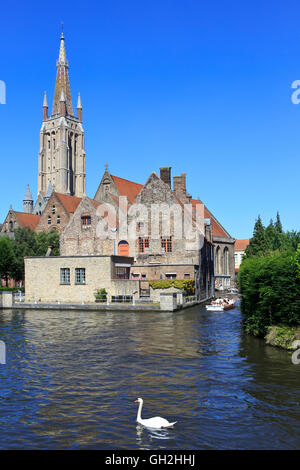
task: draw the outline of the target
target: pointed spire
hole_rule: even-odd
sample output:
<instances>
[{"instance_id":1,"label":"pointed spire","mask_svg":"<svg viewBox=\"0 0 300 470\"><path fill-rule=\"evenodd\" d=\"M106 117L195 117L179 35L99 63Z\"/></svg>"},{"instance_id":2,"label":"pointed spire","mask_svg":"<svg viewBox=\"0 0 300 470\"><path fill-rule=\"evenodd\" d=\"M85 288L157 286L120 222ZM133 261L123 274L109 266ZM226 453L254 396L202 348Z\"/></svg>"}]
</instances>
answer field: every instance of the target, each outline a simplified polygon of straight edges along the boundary
<instances>
[{"instance_id":1,"label":"pointed spire","mask_svg":"<svg viewBox=\"0 0 300 470\"><path fill-rule=\"evenodd\" d=\"M27 184L27 187L25 195L23 201L33 201L33 200L30 189L29 184Z\"/></svg>"},{"instance_id":2,"label":"pointed spire","mask_svg":"<svg viewBox=\"0 0 300 470\"><path fill-rule=\"evenodd\" d=\"M56 64L57 68L56 82L55 87L54 98L53 102L52 115L60 114L60 101L62 92L63 90L64 94L66 105L66 114L73 116L73 112L70 87L68 72L69 65L66 57L65 42L64 34L61 32L60 43L59 56Z\"/></svg>"},{"instance_id":3,"label":"pointed spire","mask_svg":"<svg viewBox=\"0 0 300 470\"><path fill-rule=\"evenodd\" d=\"M61 34L60 41L61 39L60 45L59 56L58 60L58 64L61 65L68 67L68 62L66 56L65 44L64 42L65 40L63 32Z\"/></svg>"},{"instance_id":4,"label":"pointed spire","mask_svg":"<svg viewBox=\"0 0 300 470\"><path fill-rule=\"evenodd\" d=\"M65 98L64 94L64 90L62 88L61 93L60 102L65 102L66 101Z\"/></svg>"},{"instance_id":5,"label":"pointed spire","mask_svg":"<svg viewBox=\"0 0 300 470\"><path fill-rule=\"evenodd\" d=\"M24 213L32 213L33 209L33 202L34 202L31 194L29 185L28 183L25 195L23 201L23 207Z\"/></svg>"},{"instance_id":6,"label":"pointed spire","mask_svg":"<svg viewBox=\"0 0 300 470\"><path fill-rule=\"evenodd\" d=\"M46 91L44 92L43 109L43 121L45 121L48 117L48 105Z\"/></svg>"},{"instance_id":7,"label":"pointed spire","mask_svg":"<svg viewBox=\"0 0 300 470\"><path fill-rule=\"evenodd\" d=\"M48 109L47 95L45 90L44 94L43 107L47 107Z\"/></svg>"},{"instance_id":8,"label":"pointed spire","mask_svg":"<svg viewBox=\"0 0 300 470\"><path fill-rule=\"evenodd\" d=\"M80 122L82 122L82 110L81 97L79 92L78 96L77 109L77 117Z\"/></svg>"}]
</instances>

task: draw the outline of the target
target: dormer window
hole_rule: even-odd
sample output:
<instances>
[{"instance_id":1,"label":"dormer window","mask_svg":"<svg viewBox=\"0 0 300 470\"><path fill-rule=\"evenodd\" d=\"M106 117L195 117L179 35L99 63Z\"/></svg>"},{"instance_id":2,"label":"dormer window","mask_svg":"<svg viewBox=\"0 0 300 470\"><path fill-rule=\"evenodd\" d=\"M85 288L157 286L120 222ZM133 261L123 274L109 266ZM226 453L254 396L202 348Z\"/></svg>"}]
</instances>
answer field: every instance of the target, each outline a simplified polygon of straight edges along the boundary
<instances>
[{"instance_id":1,"label":"dormer window","mask_svg":"<svg viewBox=\"0 0 300 470\"><path fill-rule=\"evenodd\" d=\"M88 216L83 216L81 217L82 225L83 226L90 226L91 224L91 216L86 215Z\"/></svg>"}]
</instances>

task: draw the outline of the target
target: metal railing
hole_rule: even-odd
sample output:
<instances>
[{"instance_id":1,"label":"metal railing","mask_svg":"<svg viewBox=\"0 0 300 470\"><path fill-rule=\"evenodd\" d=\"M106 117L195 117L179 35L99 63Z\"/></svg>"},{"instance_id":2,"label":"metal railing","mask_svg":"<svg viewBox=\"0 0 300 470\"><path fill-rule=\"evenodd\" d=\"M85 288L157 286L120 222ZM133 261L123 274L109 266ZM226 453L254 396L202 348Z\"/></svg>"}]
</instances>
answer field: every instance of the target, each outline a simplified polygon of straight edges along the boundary
<instances>
[{"instance_id":1,"label":"metal railing","mask_svg":"<svg viewBox=\"0 0 300 470\"><path fill-rule=\"evenodd\" d=\"M25 300L25 294L20 290L16 292L13 292L13 302L15 303L24 302Z\"/></svg>"},{"instance_id":2,"label":"metal railing","mask_svg":"<svg viewBox=\"0 0 300 470\"><path fill-rule=\"evenodd\" d=\"M184 303L186 304L191 303L196 301L197 299L195 295L192 296L192 295L188 296L184 296Z\"/></svg>"}]
</instances>

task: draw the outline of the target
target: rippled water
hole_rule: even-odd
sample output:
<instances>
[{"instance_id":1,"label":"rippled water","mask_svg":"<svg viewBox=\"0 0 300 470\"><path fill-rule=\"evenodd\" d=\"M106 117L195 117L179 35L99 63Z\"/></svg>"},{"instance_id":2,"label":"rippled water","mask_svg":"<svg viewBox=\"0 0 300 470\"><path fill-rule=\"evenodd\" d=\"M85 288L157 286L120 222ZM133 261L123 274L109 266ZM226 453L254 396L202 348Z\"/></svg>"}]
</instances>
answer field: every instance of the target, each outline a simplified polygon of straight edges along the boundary
<instances>
[{"instance_id":1,"label":"rippled water","mask_svg":"<svg viewBox=\"0 0 300 470\"><path fill-rule=\"evenodd\" d=\"M300 445L299 383L300 365L293 365L289 353L265 345L263 341L243 334L239 309L221 313L209 313L196 307L177 313L87 312L0 310L0 339L7 344L7 364L0 366L0 449L259 449L297 449ZM134 401L138 396L144 399L143 417L161 416L178 422L173 430L150 431L135 424L137 407Z\"/></svg>"}]
</instances>

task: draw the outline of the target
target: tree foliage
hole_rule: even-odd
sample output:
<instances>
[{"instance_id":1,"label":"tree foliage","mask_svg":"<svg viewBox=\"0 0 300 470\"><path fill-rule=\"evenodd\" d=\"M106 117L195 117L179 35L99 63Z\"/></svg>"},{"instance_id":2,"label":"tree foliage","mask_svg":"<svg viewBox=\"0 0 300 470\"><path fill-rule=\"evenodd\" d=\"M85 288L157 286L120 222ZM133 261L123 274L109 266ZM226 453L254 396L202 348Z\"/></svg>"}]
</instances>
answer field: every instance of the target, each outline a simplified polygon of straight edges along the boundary
<instances>
[{"instance_id":1,"label":"tree foliage","mask_svg":"<svg viewBox=\"0 0 300 470\"><path fill-rule=\"evenodd\" d=\"M8 279L11 275L12 271L12 268L15 262L15 257L14 252L12 248L10 239L7 237L1 237L0 240L0 274L6 281L6 287L8 284Z\"/></svg>"},{"instance_id":2,"label":"tree foliage","mask_svg":"<svg viewBox=\"0 0 300 470\"><path fill-rule=\"evenodd\" d=\"M247 331L259 336L265 335L268 326L279 325L296 326L300 325L300 233L295 231L284 233L278 211L275 223L271 220L268 226L264 228L260 216L256 221L252 238L246 250L245 256L239 270L238 277L238 282L242 300L241 305L245 318L245 325Z\"/></svg>"},{"instance_id":3,"label":"tree foliage","mask_svg":"<svg viewBox=\"0 0 300 470\"><path fill-rule=\"evenodd\" d=\"M13 256L9 258L9 268L7 268L7 274L0 268L0 273L5 276L8 276L18 281L24 280L24 258L30 256L45 256L48 248L50 245L52 248L52 255L57 256L59 255L59 234L54 230L47 232L36 233L28 227L16 228L14 234L14 239L9 239L3 236L0 240L6 240L10 247ZM1 266L2 255L0 251L0 267ZM2 258L5 259L4 253Z\"/></svg>"}]
</instances>

